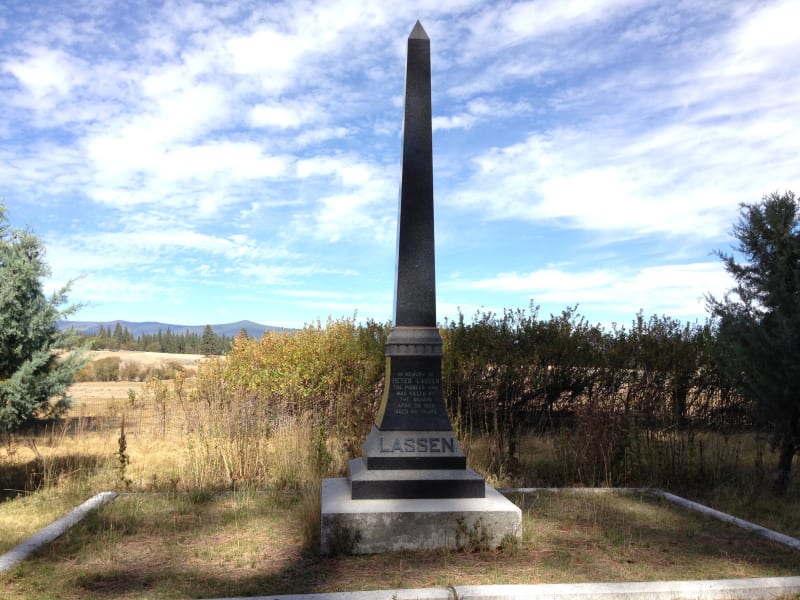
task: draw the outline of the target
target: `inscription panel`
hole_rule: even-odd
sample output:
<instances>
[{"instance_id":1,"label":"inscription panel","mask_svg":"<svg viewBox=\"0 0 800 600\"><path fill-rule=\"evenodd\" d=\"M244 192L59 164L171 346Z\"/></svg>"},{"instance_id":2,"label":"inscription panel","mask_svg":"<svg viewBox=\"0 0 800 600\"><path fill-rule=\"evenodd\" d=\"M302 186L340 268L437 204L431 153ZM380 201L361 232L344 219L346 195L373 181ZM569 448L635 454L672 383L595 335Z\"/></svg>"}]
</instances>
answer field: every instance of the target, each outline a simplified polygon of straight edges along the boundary
<instances>
[{"instance_id":1,"label":"inscription panel","mask_svg":"<svg viewBox=\"0 0 800 600\"><path fill-rule=\"evenodd\" d=\"M395 404L394 413L401 416L434 416L438 414L437 397L441 396L441 378L436 372L415 370L404 370L392 374L390 385L393 389L397 399Z\"/></svg>"},{"instance_id":2,"label":"inscription panel","mask_svg":"<svg viewBox=\"0 0 800 600\"><path fill-rule=\"evenodd\" d=\"M380 429L419 430L452 430L443 402L441 383L441 357L409 357L395 356L387 358L387 369L389 384L385 389L383 402L376 424Z\"/></svg>"}]
</instances>

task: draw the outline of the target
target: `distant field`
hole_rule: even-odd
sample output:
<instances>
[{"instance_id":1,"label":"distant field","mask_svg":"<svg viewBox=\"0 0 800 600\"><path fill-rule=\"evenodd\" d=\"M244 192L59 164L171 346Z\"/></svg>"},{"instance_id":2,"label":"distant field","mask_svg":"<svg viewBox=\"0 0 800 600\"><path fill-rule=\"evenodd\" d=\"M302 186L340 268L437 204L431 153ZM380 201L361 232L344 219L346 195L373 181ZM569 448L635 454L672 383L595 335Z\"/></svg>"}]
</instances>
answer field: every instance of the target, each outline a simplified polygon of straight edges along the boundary
<instances>
[{"instance_id":1,"label":"distant field","mask_svg":"<svg viewBox=\"0 0 800 600\"><path fill-rule=\"evenodd\" d=\"M143 404L145 385L143 381L86 381L74 383L67 392L74 401L67 417L108 416L119 416L123 410L130 413L138 411L141 419L141 411L151 412L153 408L148 402ZM89 352L92 362L111 357L119 358L121 366L134 364L143 369L156 369L176 364L184 368L191 378L200 363L207 359L204 355L192 354L164 353L122 350L118 351L101 350ZM137 395L136 411L132 410L134 406L128 403L130 389Z\"/></svg>"},{"instance_id":2,"label":"distant field","mask_svg":"<svg viewBox=\"0 0 800 600\"><path fill-rule=\"evenodd\" d=\"M92 361L110 357L117 357L121 359L121 363L135 363L145 367L151 367L155 368L167 365L173 363L183 366L185 368L196 368L199 362L205 359L204 355L200 354L187 354L132 351L121 350L119 351L99 350L101 351L90 351Z\"/></svg>"}]
</instances>

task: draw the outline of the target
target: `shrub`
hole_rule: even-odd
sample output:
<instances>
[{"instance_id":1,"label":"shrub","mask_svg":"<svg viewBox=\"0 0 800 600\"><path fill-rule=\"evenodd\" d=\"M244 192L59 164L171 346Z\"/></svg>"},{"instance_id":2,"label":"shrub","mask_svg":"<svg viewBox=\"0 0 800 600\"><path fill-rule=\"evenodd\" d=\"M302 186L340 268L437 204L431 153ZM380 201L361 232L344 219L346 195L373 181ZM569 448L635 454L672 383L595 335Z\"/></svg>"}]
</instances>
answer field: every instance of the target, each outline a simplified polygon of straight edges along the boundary
<instances>
[{"instance_id":1,"label":"shrub","mask_svg":"<svg viewBox=\"0 0 800 600\"><path fill-rule=\"evenodd\" d=\"M129 381L144 381L148 375L147 370L137 363L135 362L125 362L120 366L119 375L120 380Z\"/></svg>"},{"instance_id":2,"label":"shrub","mask_svg":"<svg viewBox=\"0 0 800 600\"><path fill-rule=\"evenodd\" d=\"M92 365L94 370L94 380L102 382L117 381L120 379L120 369L121 359L118 357L107 357L93 361Z\"/></svg>"}]
</instances>

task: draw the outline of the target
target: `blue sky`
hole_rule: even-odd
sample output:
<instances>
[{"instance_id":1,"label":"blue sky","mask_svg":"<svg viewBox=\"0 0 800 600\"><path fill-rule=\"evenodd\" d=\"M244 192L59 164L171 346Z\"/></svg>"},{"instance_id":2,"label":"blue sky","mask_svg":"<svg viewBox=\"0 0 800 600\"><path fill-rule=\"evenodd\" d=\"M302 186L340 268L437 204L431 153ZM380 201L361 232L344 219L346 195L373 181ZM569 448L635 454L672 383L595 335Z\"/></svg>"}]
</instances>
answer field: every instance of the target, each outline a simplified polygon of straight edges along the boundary
<instances>
[{"instance_id":1,"label":"blue sky","mask_svg":"<svg viewBox=\"0 0 800 600\"><path fill-rule=\"evenodd\" d=\"M432 63L438 319L538 304L544 317L573 305L591 322L630 324L637 311L689 320L705 320L704 293L721 294L732 285L712 250L731 248L730 231L741 202L755 202L770 191L800 190L800 34L799 2L590 0L389 2L318 1L193 3L4 1L0 6L0 191L13 226L29 226L46 241L53 287L76 277L70 300L88 304L74 318L205 324L244 319L289 326L355 314L386 322L392 313L406 36L419 18L431 38Z\"/></svg>"}]
</instances>

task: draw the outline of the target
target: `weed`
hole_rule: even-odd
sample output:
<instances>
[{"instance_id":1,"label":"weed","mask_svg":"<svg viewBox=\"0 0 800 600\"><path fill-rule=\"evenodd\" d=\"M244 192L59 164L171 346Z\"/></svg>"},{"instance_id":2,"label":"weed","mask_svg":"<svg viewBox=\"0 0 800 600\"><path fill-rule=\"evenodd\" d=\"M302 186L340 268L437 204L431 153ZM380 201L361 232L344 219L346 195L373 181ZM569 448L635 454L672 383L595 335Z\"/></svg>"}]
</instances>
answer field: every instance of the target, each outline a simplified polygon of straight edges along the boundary
<instances>
[{"instance_id":1,"label":"weed","mask_svg":"<svg viewBox=\"0 0 800 600\"><path fill-rule=\"evenodd\" d=\"M333 458L327 447L327 430L324 419L319 419L313 428L313 458L314 466L318 476L323 477L327 474L333 462Z\"/></svg>"},{"instance_id":2,"label":"weed","mask_svg":"<svg viewBox=\"0 0 800 600\"><path fill-rule=\"evenodd\" d=\"M210 490L198 489L192 489L187 492L187 499L192 505L199 506L207 504L213 499L214 495Z\"/></svg>"},{"instance_id":3,"label":"weed","mask_svg":"<svg viewBox=\"0 0 800 600\"><path fill-rule=\"evenodd\" d=\"M132 481L126 477L126 471L130 463L130 457L127 451L127 438L125 430L125 416L123 415L120 426L120 434L118 440L118 446L116 454L117 460L117 478L118 484L121 489L128 489Z\"/></svg>"},{"instance_id":4,"label":"weed","mask_svg":"<svg viewBox=\"0 0 800 600\"><path fill-rule=\"evenodd\" d=\"M163 380L152 374L145 382L145 393L151 397L157 408L161 429L161 436L166 434L168 415L168 406L170 398L170 392Z\"/></svg>"},{"instance_id":5,"label":"weed","mask_svg":"<svg viewBox=\"0 0 800 600\"><path fill-rule=\"evenodd\" d=\"M518 555L521 550L521 542L519 536L512 533L508 533L504 535L499 544L498 549L501 553L512 557Z\"/></svg>"},{"instance_id":6,"label":"weed","mask_svg":"<svg viewBox=\"0 0 800 600\"><path fill-rule=\"evenodd\" d=\"M464 517L459 517L456 521L456 544L458 548L468 553L481 552L491 549L489 531L483 523L481 518L475 519L470 527Z\"/></svg>"}]
</instances>

